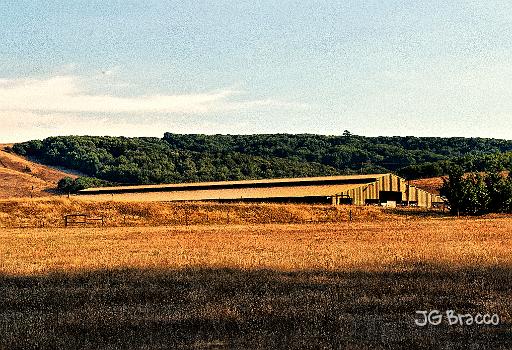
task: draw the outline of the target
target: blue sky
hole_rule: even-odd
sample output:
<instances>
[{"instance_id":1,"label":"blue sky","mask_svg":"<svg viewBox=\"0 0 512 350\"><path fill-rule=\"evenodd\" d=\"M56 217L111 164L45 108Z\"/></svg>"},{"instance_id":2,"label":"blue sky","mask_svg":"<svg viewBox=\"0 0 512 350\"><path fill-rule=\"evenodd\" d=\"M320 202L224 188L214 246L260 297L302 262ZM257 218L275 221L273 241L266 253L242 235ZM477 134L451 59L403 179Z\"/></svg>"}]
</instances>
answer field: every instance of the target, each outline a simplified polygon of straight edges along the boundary
<instances>
[{"instance_id":1,"label":"blue sky","mask_svg":"<svg viewBox=\"0 0 512 350\"><path fill-rule=\"evenodd\" d=\"M56 135L79 134L141 136L162 136L165 131L180 133L270 133L274 132L340 134L346 129L359 135L473 136L509 138L512 124L512 3L505 1L146 1L19 1L2 1L0 6L0 142L10 142Z\"/></svg>"}]
</instances>

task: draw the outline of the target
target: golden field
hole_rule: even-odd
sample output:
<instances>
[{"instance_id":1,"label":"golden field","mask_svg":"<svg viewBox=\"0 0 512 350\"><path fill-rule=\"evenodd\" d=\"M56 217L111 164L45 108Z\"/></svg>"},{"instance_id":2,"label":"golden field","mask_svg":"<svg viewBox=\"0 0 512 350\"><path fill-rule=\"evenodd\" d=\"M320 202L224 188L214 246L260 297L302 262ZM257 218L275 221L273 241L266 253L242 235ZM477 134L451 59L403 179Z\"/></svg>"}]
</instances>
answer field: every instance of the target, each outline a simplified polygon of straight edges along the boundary
<instances>
[{"instance_id":1,"label":"golden field","mask_svg":"<svg viewBox=\"0 0 512 350\"><path fill-rule=\"evenodd\" d=\"M0 232L0 273L11 275L29 275L53 272L69 272L102 269L142 268L173 269L196 267L216 268L269 269L287 271L306 270L346 271L355 269L369 271L398 270L408 269L416 264L437 264L451 267L492 266L512 266L512 220L508 218L489 219L445 219L399 220L384 222L348 222L329 224L283 224L188 226L76 228L5 229Z\"/></svg>"},{"instance_id":2,"label":"golden field","mask_svg":"<svg viewBox=\"0 0 512 350\"><path fill-rule=\"evenodd\" d=\"M181 225L244 224L279 223L307 223L356 221L387 220L397 216L391 211L385 211L375 207L335 206L299 204L259 204L243 203L223 204L211 202L170 202L166 203L152 202L131 202L101 201L95 202L72 196L71 198L54 196L52 197L0 200L0 228L31 227L64 227L64 215L82 213L94 217L103 217L105 226L140 226ZM426 212L419 210L410 210L401 212L401 216L441 215L441 212Z\"/></svg>"},{"instance_id":3,"label":"golden field","mask_svg":"<svg viewBox=\"0 0 512 350\"><path fill-rule=\"evenodd\" d=\"M268 204L154 203L81 202L71 198L0 200L0 260L0 349L399 349L403 348L508 349L511 343L512 277L512 216L494 216L471 218L452 218L441 212L305 205ZM497 313L500 317L500 325L451 326L444 323L438 326L415 326L416 310L455 310L460 313ZM63 227L62 214L82 212L106 217L105 227Z\"/></svg>"}]
</instances>

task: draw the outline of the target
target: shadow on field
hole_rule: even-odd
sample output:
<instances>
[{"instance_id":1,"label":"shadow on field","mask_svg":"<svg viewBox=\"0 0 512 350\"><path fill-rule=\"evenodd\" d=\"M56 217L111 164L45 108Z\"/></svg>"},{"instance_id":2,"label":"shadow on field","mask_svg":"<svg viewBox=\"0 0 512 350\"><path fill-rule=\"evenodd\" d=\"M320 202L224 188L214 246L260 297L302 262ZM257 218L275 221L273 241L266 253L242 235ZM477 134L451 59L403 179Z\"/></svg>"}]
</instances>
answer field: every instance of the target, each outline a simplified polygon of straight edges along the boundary
<instances>
[{"instance_id":1,"label":"shadow on field","mask_svg":"<svg viewBox=\"0 0 512 350\"><path fill-rule=\"evenodd\" d=\"M105 270L71 274L53 274L35 277L0 276L0 349L119 349L190 349L279 349L346 349L447 348L495 349L508 347L512 341L510 317L512 284L512 268L451 269L422 265L403 272L337 272L315 271L287 272L267 270L213 269L155 270ZM501 325L451 326L445 321L441 325L421 327L415 325L415 310L434 310L453 309L460 313L497 313L501 318Z\"/></svg>"}]
</instances>

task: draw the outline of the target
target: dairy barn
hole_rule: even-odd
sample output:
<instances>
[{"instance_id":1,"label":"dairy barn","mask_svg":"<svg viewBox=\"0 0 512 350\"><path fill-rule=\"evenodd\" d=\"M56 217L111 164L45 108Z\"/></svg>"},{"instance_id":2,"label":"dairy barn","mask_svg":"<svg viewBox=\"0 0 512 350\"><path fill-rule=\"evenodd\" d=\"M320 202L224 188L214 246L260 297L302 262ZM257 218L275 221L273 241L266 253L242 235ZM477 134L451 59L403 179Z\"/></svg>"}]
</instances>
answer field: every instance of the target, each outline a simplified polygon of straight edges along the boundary
<instances>
[{"instance_id":1,"label":"dairy barn","mask_svg":"<svg viewBox=\"0 0 512 350\"><path fill-rule=\"evenodd\" d=\"M351 175L321 177L270 179L233 181L147 185L90 188L79 191L79 196L85 199L127 201L209 201L232 202L246 201L251 202L278 202L311 203L367 205L384 205L388 206L407 205L428 208L442 205L443 201L439 195L433 194L408 184L406 180L393 174L385 174Z\"/></svg>"}]
</instances>

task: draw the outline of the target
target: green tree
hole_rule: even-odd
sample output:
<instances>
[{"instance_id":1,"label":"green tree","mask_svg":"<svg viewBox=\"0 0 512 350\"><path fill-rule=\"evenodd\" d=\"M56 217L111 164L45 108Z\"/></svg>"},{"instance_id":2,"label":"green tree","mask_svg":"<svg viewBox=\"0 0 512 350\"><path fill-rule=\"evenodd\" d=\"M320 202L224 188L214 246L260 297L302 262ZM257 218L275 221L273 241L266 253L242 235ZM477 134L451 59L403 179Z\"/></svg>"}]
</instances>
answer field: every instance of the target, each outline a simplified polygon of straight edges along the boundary
<instances>
[{"instance_id":1,"label":"green tree","mask_svg":"<svg viewBox=\"0 0 512 350\"><path fill-rule=\"evenodd\" d=\"M464 184L464 171L460 166L454 165L448 171L448 180L444 179L444 184L440 191L441 195L446 197L450 207L452 214L460 214L463 205L462 201L463 201L465 189Z\"/></svg>"}]
</instances>

